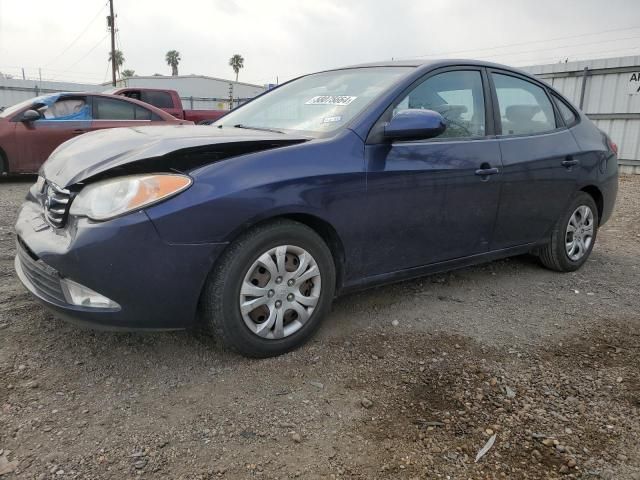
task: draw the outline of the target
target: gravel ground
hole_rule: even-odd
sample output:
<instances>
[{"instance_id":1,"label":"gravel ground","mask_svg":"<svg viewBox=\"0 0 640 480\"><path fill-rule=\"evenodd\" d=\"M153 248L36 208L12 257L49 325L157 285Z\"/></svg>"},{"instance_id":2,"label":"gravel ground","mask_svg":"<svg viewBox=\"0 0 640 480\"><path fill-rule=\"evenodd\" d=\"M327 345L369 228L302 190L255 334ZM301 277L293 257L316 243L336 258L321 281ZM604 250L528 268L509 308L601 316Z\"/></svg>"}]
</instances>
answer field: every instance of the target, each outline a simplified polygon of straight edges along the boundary
<instances>
[{"instance_id":1,"label":"gravel ground","mask_svg":"<svg viewBox=\"0 0 640 480\"><path fill-rule=\"evenodd\" d=\"M565 478L640 479L640 177L622 177L616 215L601 231L591 259L578 273L560 274L542 269L532 257L520 257L342 297L314 340L298 351L279 358L256 361L221 352L206 339L187 333L129 334L100 333L79 329L54 318L22 289L13 272L15 213L29 185L28 181L0 182L0 478L157 478L194 479L227 478L486 479ZM495 444L477 463L477 452L495 435Z\"/></svg>"}]
</instances>

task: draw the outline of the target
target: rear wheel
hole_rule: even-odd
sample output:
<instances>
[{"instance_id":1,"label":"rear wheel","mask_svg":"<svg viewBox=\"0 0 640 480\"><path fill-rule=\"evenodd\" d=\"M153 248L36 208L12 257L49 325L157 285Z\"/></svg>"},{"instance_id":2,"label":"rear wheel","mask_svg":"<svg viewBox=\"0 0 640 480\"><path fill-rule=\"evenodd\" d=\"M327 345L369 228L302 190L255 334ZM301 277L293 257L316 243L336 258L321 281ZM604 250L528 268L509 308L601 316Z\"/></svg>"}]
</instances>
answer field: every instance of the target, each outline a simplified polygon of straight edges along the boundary
<instances>
[{"instance_id":1,"label":"rear wheel","mask_svg":"<svg viewBox=\"0 0 640 480\"><path fill-rule=\"evenodd\" d=\"M335 268L330 251L322 239L310 228L300 223L286 220L279 220L255 228L244 234L229 247L209 277L202 296L201 305L204 320L223 345L244 355L254 357L265 357L278 355L294 349L309 339L330 309L335 290Z\"/></svg>"},{"instance_id":2,"label":"rear wheel","mask_svg":"<svg viewBox=\"0 0 640 480\"><path fill-rule=\"evenodd\" d=\"M586 261L594 247L599 223L598 210L594 200L590 195L584 192L579 192L574 198L566 213L562 216L555 226L548 244L540 250L539 256L544 266L553 270L565 272L574 271L581 267Z\"/></svg>"}]
</instances>

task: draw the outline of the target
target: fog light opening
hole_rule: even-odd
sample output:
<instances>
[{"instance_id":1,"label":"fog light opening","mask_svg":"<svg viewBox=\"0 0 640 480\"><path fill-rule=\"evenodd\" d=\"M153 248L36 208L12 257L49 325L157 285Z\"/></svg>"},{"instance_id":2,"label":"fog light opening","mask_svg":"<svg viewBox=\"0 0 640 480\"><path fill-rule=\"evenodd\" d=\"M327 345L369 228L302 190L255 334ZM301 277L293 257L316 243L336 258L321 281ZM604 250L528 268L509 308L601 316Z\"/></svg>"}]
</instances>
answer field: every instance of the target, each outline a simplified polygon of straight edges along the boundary
<instances>
[{"instance_id":1,"label":"fog light opening","mask_svg":"<svg viewBox=\"0 0 640 480\"><path fill-rule=\"evenodd\" d=\"M69 279L63 278L61 282L62 287L66 300L71 304L84 307L110 309L116 309L121 307L117 303L102 295L80 284Z\"/></svg>"}]
</instances>

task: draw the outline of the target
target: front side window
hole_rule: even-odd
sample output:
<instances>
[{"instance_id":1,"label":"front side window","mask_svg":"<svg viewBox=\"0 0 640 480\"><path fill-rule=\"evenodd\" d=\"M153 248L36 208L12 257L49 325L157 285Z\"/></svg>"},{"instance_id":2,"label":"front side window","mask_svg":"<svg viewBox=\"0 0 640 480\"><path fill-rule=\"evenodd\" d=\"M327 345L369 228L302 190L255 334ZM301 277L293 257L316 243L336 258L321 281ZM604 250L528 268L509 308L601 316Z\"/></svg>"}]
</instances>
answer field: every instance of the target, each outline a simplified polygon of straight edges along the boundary
<instances>
[{"instance_id":1,"label":"front side window","mask_svg":"<svg viewBox=\"0 0 640 480\"><path fill-rule=\"evenodd\" d=\"M337 70L309 75L293 81L269 92L229 113L212 125L219 127L232 127L238 125L248 128L268 129L299 132L313 136L322 136L341 129L376 98L401 78L411 71L414 67L373 67Z\"/></svg>"},{"instance_id":2,"label":"front side window","mask_svg":"<svg viewBox=\"0 0 640 480\"><path fill-rule=\"evenodd\" d=\"M89 106L85 98L64 98L56 101L52 104L45 108L41 109L43 118L49 120L89 120L90 118Z\"/></svg>"},{"instance_id":3,"label":"front side window","mask_svg":"<svg viewBox=\"0 0 640 480\"><path fill-rule=\"evenodd\" d=\"M527 135L547 132L555 129L556 125L553 107L543 88L528 81L508 75L493 73L492 76L496 91L499 107L503 135Z\"/></svg>"},{"instance_id":4,"label":"front side window","mask_svg":"<svg viewBox=\"0 0 640 480\"><path fill-rule=\"evenodd\" d=\"M456 70L435 75L427 79L416 87L396 105L393 114L408 109L426 109L435 111L441 114L446 121L447 129L437 138L458 137L477 137L485 135L485 107L482 80L480 71L472 71Z\"/></svg>"},{"instance_id":5,"label":"front side window","mask_svg":"<svg viewBox=\"0 0 640 480\"><path fill-rule=\"evenodd\" d=\"M136 105L128 102L101 97L95 97L94 102L94 109L95 119L100 120L135 120L135 109Z\"/></svg>"}]
</instances>

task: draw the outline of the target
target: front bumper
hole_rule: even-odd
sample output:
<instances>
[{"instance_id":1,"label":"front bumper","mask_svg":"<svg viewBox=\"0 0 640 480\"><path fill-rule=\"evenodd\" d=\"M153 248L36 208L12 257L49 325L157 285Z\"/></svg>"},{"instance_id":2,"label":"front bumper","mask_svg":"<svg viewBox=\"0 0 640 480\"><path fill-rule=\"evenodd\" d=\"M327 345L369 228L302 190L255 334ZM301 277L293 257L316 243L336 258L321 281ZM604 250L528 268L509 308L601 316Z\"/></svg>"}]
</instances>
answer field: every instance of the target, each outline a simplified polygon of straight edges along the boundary
<instances>
[{"instance_id":1,"label":"front bumper","mask_svg":"<svg viewBox=\"0 0 640 480\"><path fill-rule=\"evenodd\" d=\"M21 208L15 229L18 237L18 253L15 260L16 271L21 281L31 293L61 317L89 324L94 327L113 329L178 329L191 327L196 319L197 305L202 287L211 268L226 244L169 244L161 239L152 223L143 211L137 212L105 222L92 222L86 219L71 219L65 228L44 227L41 206L33 201L26 201ZM120 308L101 308L77 306L67 302L59 278L67 278L87 287L116 302Z\"/></svg>"}]
</instances>

